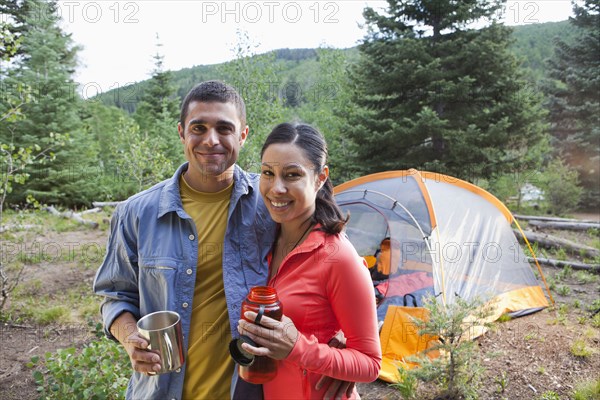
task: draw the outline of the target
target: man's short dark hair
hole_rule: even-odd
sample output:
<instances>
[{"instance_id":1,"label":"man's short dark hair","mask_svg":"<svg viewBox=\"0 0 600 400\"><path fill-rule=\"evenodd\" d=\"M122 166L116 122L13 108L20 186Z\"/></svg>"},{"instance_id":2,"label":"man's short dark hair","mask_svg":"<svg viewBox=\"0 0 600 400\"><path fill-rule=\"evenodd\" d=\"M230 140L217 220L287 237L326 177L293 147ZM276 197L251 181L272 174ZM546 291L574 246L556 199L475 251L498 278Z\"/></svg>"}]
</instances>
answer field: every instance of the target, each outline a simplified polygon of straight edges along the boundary
<instances>
[{"instance_id":1,"label":"man's short dark hair","mask_svg":"<svg viewBox=\"0 0 600 400\"><path fill-rule=\"evenodd\" d=\"M192 102L208 102L233 103L236 107L241 124L242 130L246 125L246 111L244 101L235 88L223 82L215 80L203 82L191 89L184 99L181 107L180 120L181 125L185 127L185 121L187 117L189 105Z\"/></svg>"}]
</instances>

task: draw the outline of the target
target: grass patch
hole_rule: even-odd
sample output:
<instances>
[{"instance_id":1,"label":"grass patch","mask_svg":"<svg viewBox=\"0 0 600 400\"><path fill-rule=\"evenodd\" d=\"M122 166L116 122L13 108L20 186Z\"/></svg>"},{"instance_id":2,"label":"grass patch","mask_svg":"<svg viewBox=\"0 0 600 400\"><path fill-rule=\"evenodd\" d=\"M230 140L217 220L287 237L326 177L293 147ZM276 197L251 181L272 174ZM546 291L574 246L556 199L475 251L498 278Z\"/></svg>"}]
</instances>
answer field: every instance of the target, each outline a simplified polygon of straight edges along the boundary
<instances>
[{"instance_id":1,"label":"grass patch","mask_svg":"<svg viewBox=\"0 0 600 400\"><path fill-rule=\"evenodd\" d=\"M506 356L506 355L505 351L501 350L496 350L486 353L486 356L491 359L497 359L497 358Z\"/></svg>"},{"instance_id":2,"label":"grass patch","mask_svg":"<svg viewBox=\"0 0 600 400\"><path fill-rule=\"evenodd\" d=\"M591 326L595 328L600 329L600 313L598 313L591 318Z\"/></svg>"},{"instance_id":3,"label":"grass patch","mask_svg":"<svg viewBox=\"0 0 600 400\"><path fill-rule=\"evenodd\" d=\"M568 258L566 251L564 248L558 248L554 253L556 259L562 261L566 261Z\"/></svg>"},{"instance_id":4,"label":"grass patch","mask_svg":"<svg viewBox=\"0 0 600 400\"><path fill-rule=\"evenodd\" d=\"M561 400L560 396L555 392L553 391L547 391L543 393L538 397L535 399L539 400Z\"/></svg>"},{"instance_id":5,"label":"grass patch","mask_svg":"<svg viewBox=\"0 0 600 400\"><path fill-rule=\"evenodd\" d=\"M551 276L547 278L546 281L548 285L549 290L552 291L556 291L556 281L554 277Z\"/></svg>"},{"instance_id":6,"label":"grass patch","mask_svg":"<svg viewBox=\"0 0 600 400\"><path fill-rule=\"evenodd\" d=\"M32 313L32 317L37 324L46 325L52 323L64 323L70 321L71 311L65 306L60 305L42 309L34 309Z\"/></svg>"},{"instance_id":7,"label":"grass patch","mask_svg":"<svg viewBox=\"0 0 600 400\"><path fill-rule=\"evenodd\" d=\"M547 372L546 371L544 366L539 366L537 370L538 373L542 375L543 375Z\"/></svg>"},{"instance_id":8,"label":"grass patch","mask_svg":"<svg viewBox=\"0 0 600 400\"><path fill-rule=\"evenodd\" d=\"M598 276L588 271L577 271L574 276L575 280L579 283L582 284L586 284L596 282L600 279L599 278Z\"/></svg>"},{"instance_id":9,"label":"grass patch","mask_svg":"<svg viewBox=\"0 0 600 400\"><path fill-rule=\"evenodd\" d=\"M81 319L83 320L100 316L100 307L102 300L99 296L91 295L82 297L79 302L76 303L76 307L74 309L76 319Z\"/></svg>"},{"instance_id":10,"label":"grass patch","mask_svg":"<svg viewBox=\"0 0 600 400\"><path fill-rule=\"evenodd\" d=\"M594 380L577 383L574 389L573 394L573 400L587 400L600 399L600 378Z\"/></svg>"},{"instance_id":11,"label":"grass patch","mask_svg":"<svg viewBox=\"0 0 600 400\"><path fill-rule=\"evenodd\" d=\"M556 292L560 295L563 296L567 296L571 293L571 289L570 287L565 285L562 285L558 287Z\"/></svg>"},{"instance_id":12,"label":"grass patch","mask_svg":"<svg viewBox=\"0 0 600 400\"><path fill-rule=\"evenodd\" d=\"M16 286L12 294L15 298L23 298L40 295L39 294L43 286L43 282L39 279L35 278L25 282L21 282L20 284Z\"/></svg>"},{"instance_id":13,"label":"grass patch","mask_svg":"<svg viewBox=\"0 0 600 400\"><path fill-rule=\"evenodd\" d=\"M589 348L586 341L582 339L575 339L570 348L570 351L573 356L580 358L587 358L593 354L592 350Z\"/></svg>"},{"instance_id":14,"label":"grass patch","mask_svg":"<svg viewBox=\"0 0 600 400\"><path fill-rule=\"evenodd\" d=\"M569 310L569 305L564 303L559 305L557 309L555 307L556 313L556 318L548 322L551 324L554 325L558 324L565 325L567 324L567 317Z\"/></svg>"},{"instance_id":15,"label":"grass patch","mask_svg":"<svg viewBox=\"0 0 600 400\"><path fill-rule=\"evenodd\" d=\"M75 322L84 322L91 317L98 317L102 298L93 294L88 284L82 283L70 289L57 293L41 295L39 293L31 294L32 289L24 285L20 285L14 294L8 314L17 315L22 319L41 324Z\"/></svg>"},{"instance_id":16,"label":"grass patch","mask_svg":"<svg viewBox=\"0 0 600 400\"><path fill-rule=\"evenodd\" d=\"M571 266L570 265L566 265L557 275L556 273L556 277L561 281L563 281L566 279L567 279L571 278L573 274L573 270Z\"/></svg>"},{"instance_id":17,"label":"grass patch","mask_svg":"<svg viewBox=\"0 0 600 400\"><path fill-rule=\"evenodd\" d=\"M497 320L497 322L502 323L507 322L513 319L512 318L509 314L502 314Z\"/></svg>"},{"instance_id":18,"label":"grass patch","mask_svg":"<svg viewBox=\"0 0 600 400\"><path fill-rule=\"evenodd\" d=\"M496 390L496 392L500 394L504 393L508 385L509 381L506 371L502 371L501 375L495 378L495 382L498 386Z\"/></svg>"},{"instance_id":19,"label":"grass patch","mask_svg":"<svg viewBox=\"0 0 600 400\"><path fill-rule=\"evenodd\" d=\"M402 368L398 368L399 382L391 384L390 386L394 387L399 393L402 399L407 400L412 400L417 399L417 395L418 381L416 377L412 374L408 373L408 371Z\"/></svg>"}]
</instances>

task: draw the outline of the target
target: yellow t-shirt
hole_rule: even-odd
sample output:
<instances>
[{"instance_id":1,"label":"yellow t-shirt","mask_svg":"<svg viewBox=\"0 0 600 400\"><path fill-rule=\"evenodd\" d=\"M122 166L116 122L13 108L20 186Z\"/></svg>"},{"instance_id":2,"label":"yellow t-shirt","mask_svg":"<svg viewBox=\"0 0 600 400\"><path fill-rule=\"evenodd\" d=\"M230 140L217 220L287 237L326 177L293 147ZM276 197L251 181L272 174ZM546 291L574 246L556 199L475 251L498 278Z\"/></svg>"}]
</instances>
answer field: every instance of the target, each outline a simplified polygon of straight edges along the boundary
<instances>
[{"instance_id":1,"label":"yellow t-shirt","mask_svg":"<svg viewBox=\"0 0 600 400\"><path fill-rule=\"evenodd\" d=\"M189 187L182 176L180 180L180 190L184 210L195 222L198 234L198 260L189 338L189 346L186 361L186 368L183 392L183 398L188 400L205 399L229 399L231 377L233 373L234 364L229 354L228 346L231 336L222 272L222 251L227 222L227 216L233 184L218 193L204 193L198 192Z\"/></svg>"}]
</instances>

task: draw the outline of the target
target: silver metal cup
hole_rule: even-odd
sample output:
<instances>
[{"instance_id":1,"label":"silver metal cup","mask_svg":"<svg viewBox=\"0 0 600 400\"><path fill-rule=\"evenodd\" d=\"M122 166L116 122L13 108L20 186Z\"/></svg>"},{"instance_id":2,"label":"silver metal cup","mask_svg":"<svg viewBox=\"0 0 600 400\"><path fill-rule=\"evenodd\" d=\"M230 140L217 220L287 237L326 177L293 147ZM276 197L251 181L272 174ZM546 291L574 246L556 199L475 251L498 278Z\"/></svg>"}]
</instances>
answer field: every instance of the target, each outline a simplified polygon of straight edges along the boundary
<instances>
[{"instance_id":1,"label":"silver metal cup","mask_svg":"<svg viewBox=\"0 0 600 400\"><path fill-rule=\"evenodd\" d=\"M183 337L180 317L178 313L170 311L159 311L143 316L136 324L141 335L149 341L148 349L158 353L160 356L160 361L161 367L160 371L156 371L157 374L167 373L175 370L181 367L185 361L185 357L183 351Z\"/></svg>"}]
</instances>

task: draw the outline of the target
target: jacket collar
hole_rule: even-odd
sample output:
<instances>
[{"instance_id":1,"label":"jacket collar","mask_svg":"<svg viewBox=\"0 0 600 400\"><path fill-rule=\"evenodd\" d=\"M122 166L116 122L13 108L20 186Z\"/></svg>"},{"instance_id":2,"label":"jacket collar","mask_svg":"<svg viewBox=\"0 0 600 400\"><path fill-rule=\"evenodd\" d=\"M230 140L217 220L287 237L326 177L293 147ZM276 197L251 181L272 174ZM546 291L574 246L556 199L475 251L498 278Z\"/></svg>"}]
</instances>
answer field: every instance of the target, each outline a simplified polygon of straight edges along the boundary
<instances>
[{"instance_id":1,"label":"jacket collar","mask_svg":"<svg viewBox=\"0 0 600 400\"><path fill-rule=\"evenodd\" d=\"M321 228L321 224L317 223L311 230L311 231L304 241L290 253L290 255L300 253L313 251L315 249L325 244L326 233L318 228Z\"/></svg>"},{"instance_id":2,"label":"jacket collar","mask_svg":"<svg viewBox=\"0 0 600 400\"><path fill-rule=\"evenodd\" d=\"M180 192L180 187L179 183L180 177L188 168L188 163L186 162L179 167L172 177L166 180L161 190L157 218L160 218L170 212L175 212L182 218L189 218L183 209ZM234 185L231 198L231 203L236 203L243 195L247 195L254 189L250 184L250 180L247 172L244 171L235 163L233 172L234 178Z\"/></svg>"}]
</instances>

